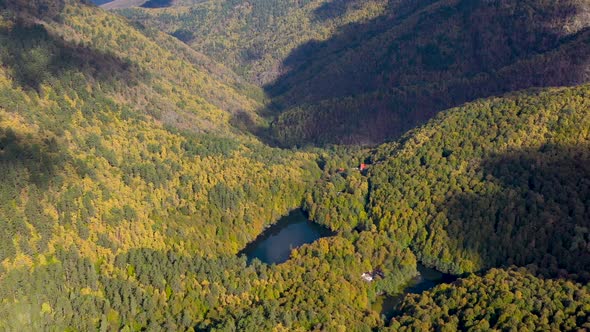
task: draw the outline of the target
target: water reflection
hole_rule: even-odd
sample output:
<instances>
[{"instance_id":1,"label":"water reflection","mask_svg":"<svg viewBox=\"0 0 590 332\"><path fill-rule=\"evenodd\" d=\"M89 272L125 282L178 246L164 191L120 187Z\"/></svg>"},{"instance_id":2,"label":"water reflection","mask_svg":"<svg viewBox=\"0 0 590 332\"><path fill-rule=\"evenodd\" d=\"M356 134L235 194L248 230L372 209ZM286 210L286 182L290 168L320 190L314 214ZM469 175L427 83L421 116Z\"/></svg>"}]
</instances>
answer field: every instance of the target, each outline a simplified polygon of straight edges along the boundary
<instances>
[{"instance_id":1,"label":"water reflection","mask_svg":"<svg viewBox=\"0 0 590 332\"><path fill-rule=\"evenodd\" d=\"M285 262L290 256L292 249L299 247L304 244L311 243L320 238L333 235L333 233L328 229L310 221L308 219L302 210L298 209L293 211L288 215L282 218L275 224L270 227L255 240L249 244L239 253L247 255L249 261L256 258L267 264L279 264Z\"/></svg>"},{"instance_id":2,"label":"water reflection","mask_svg":"<svg viewBox=\"0 0 590 332\"><path fill-rule=\"evenodd\" d=\"M421 264L418 264L417 269L419 271L420 275L413 280L404 290L401 294L392 296L388 295L384 295L378 296L373 308L375 310L380 312L382 316L384 316L387 322L392 318L398 306L403 300L407 294L420 294L435 287L436 286L445 283L450 283L457 280L457 276L446 274L431 268L429 268Z\"/></svg>"}]
</instances>

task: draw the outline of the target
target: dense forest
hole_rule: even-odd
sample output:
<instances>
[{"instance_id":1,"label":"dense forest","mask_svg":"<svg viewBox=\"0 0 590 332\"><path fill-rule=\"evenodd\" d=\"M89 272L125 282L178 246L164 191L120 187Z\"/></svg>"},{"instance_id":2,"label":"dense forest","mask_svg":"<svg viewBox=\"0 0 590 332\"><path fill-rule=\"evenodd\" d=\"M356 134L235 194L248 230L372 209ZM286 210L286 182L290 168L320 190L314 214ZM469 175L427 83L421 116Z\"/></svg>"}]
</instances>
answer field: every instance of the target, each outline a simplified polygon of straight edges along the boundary
<instances>
[{"instance_id":1,"label":"dense forest","mask_svg":"<svg viewBox=\"0 0 590 332\"><path fill-rule=\"evenodd\" d=\"M313 153L285 151L269 148L230 124L236 114L251 114L258 102L240 91L248 87L221 67L209 66L205 58L172 39L155 31L139 31L120 18L89 6L66 1L54 14L44 10L43 23L33 18L39 6L26 13L20 3L8 3L1 22L0 131L0 155L1 179L0 210L3 240L0 251L3 279L2 324L15 324L27 330L27 324L42 324L33 318L46 319L49 325L72 326L85 331L84 324L99 324L100 316L112 313L114 324L133 324L122 310L138 311L131 306L115 305L111 296L121 296L123 284L130 288L126 268L115 265L116 256L131 250L149 250L216 259L233 255L272 221L299 205L304 192L321 173ZM75 298L87 303L99 316L74 315ZM46 318L34 301L41 301L53 309ZM16 313L28 316L16 321L9 319ZM149 291L135 284L138 296Z\"/></svg>"},{"instance_id":2,"label":"dense forest","mask_svg":"<svg viewBox=\"0 0 590 332\"><path fill-rule=\"evenodd\" d=\"M514 1L450 0L427 1L387 0L356 1L338 0L281 1L259 0L246 2L211 0L207 1L180 1L167 10L127 9L121 13L148 26L156 27L175 36L195 49L222 61L251 82L263 86L272 100L264 109L274 121L268 134L276 143L284 146L337 143L356 144L373 144L397 138L406 131L431 118L439 111L476 99L531 87L576 85L587 81L589 33L588 33L590 5L587 1L573 0L550 2L539 0Z\"/></svg>"},{"instance_id":3,"label":"dense forest","mask_svg":"<svg viewBox=\"0 0 590 332\"><path fill-rule=\"evenodd\" d=\"M153 26L178 38L197 50L219 60L251 82L261 85L272 82L281 74L281 62L297 47L312 40L326 40L344 25L357 21L372 18L379 15L386 1L381 0L359 1L347 1L303 0L299 1L277 0L257 0L245 2L237 0L221 1L182 0L175 1L171 7L163 10L154 10L138 8L128 8L117 12L145 25Z\"/></svg>"},{"instance_id":4,"label":"dense forest","mask_svg":"<svg viewBox=\"0 0 590 332\"><path fill-rule=\"evenodd\" d=\"M391 324L396 330L406 326L411 330L431 330L443 325L451 330L473 330L519 326L518 330L546 324L555 329L572 330L589 322L586 296L576 294L575 301L566 294L587 291L589 279L590 218L588 214L590 182L589 156L590 150L590 85L580 87L529 91L483 100L444 112L424 126L409 132L396 142L382 145L370 151L356 151L353 164L362 160L370 166L364 174L356 170L341 172L336 165L346 165L346 159L331 158L336 164L329 165L317 186L307 193L305 205L313 219L343 233L376 234L381 240L377 246L410 248L420 262L454 274L480 273L494 267L508 268L515 265L526 268L518 271L535 282L509 288L512 293L518 291L549 305L538 288L555 286L551 311L531 310L529 300L513 305L511 301L488 303L484 302L505 300L506 295L498 285L488 281L490 295L481 295L480 278L490 278L491 274L471 277L475 281L442 286L414 301L412 297L406 298ZM490 279L511 283L503 270L493 270L496 274ZM498 320L505 309L516 315L511 321ZM465 294L478 294L471 303L462 302ZM578 311L563 311L573 300ZM552 321L554 315L560 315L559 320ZM560 280L568 280L563 287Z\"/></svg>"},{"instance_id":5,"label":"dense forest","mask_svg":"<svg viewBox=\"0 0 590 332\"><path fill-rule=\"evenodd\" d=\"M0 331L65 331L188 331L573 330L590 328L590 86L587 82L588 3L584 1L545 2L427 1L240 1L204 0L150 1L143 7L112 13L84 0L0 0L0 235ZM238 253L280 217L301 206L313 221L332 230L334 235L294 249L286 263L266 264ZM389 319L374 307L380 297L398 295L419 276L418 263L458 276L457 281L402 298ZM382 143L374 146L333 145L329 142ZM360 277L368 271L379 271L370 283ZM509 39L508 48L479 49L477 45L501 46ZM472 27L473 35L465 39L464 27Z\"/></svg>"},{"instance_id":6,"label":"dense forest","mask_svg":"<svg viewBox=\"0 0 590 332\"><path fill-rule=\"evenodd\" d=\"M483 276L472 276L461 280L451 287L441 286L431 293L409 297L399 310L404 313L393 319L388 331L423 331L432 330L439 326L445 331L470 330L478 331L487 330L546 331L552 330L559 331L585 330L590 328L589 308L590 302L590 288L563 279L546 280L536 277L525 269L512 268L507 270L492 269Z\"/></svg>"},{"instance_id":7,"label":"dense forest","mask_svg":"<svg viewBox=\"0 0 590 332\"><path fill-rule=\"evenodd\" d=\"M371 186L369 209L371 220L379 229L387 230L395 240L410 244L423 262L435 265L441 270L455 273L472 272L502 264L535 265L549 276L570 276L587 282L590 278L589 270L590 218L588 209L590 196L589 167L590 122L589 86L530 92L480 101L450 111L404 136L398 148L377 152L370 178Z\"/></svg>"}]
</instances>

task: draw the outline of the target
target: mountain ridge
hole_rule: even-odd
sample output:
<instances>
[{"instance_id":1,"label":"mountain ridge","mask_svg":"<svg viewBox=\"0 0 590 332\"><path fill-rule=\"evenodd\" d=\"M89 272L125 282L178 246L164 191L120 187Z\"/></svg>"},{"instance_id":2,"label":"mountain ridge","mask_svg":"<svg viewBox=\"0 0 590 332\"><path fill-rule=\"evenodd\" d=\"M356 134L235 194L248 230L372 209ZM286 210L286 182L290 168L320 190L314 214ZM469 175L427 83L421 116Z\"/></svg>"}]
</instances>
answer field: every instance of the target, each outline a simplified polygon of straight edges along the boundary
<instances>
[{"instance_id":1,"label":"mountain ridge","mask_svg":"<svg viewBox=\"0 0 590 332\"><path fill-rule=\"evenodd\" d=\"M271 100L270 106L262 111L273 121L272 129L265 134L281 146L324 145L334 143L357 144L376 144L395 139L408 130L432 117L438 111L480 98L532 87L575 85L588 81L587 34L583 31L590 21L590 6L587 2L574 0L552 4L534 0L519 3L451 0L416 3L405 1L373 1L369 2L343 1L312 1L294 4L280 3L273 12L264 0L259 0L246 9L227 1L183 2L164 10L139 9L122 11L123 15L171 33L195 48L217 57L251 81L263 85ZM206 25L216 27L221 24L231 27L232 34L222 29L203 30ZM297 18L302 24L297 32L291 31ZM259 74L269 78L261 80L255 77ZM254 42L267 46L256 47Z\"/></svg>"},{"instance_id":2,"label":"mountain ridge","mask_svg":"<svg viewBox=\"0 0 590 332\"><path fill-rule=\"evenodd\" d=\"M91 330L320 331L536 329L575 330L589 327L590 235L590 85L586 84L589 37L586 1L402 1L310 0L296 1L178 0L170 7L126 10L112 13L82 0L0 0L0 236L7 241L0 242L0 330ZM332 229L334 235L294 249L286 263L268 265L239 255L240 250L283 215L302 207L313 221ZM378 304L398 295L419 276L418 263L457 275L457 281L401 298L390 318ZM212 34L191 35L189 18L205 17ZM156 16L166 28L127 19L117 14ZM179 40L224 46L213 51L229 56L215 56ZM481 32L466 39L463 26ZM248 40L243 36L260 29L260 34ZM264 90L261 82L279 77ZM243 59L249 66L234 72ZM273 21L279 30L267 30ZM285 60L283 71L274 71Z\"/></svg>"}]
</instances>

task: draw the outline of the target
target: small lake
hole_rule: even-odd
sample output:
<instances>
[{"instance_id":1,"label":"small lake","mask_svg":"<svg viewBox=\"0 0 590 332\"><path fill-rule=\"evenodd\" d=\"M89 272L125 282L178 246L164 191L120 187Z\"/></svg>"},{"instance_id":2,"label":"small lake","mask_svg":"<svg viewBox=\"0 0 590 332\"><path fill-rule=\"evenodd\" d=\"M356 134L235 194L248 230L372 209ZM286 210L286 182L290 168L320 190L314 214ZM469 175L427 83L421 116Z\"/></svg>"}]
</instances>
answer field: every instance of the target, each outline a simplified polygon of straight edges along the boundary
<instances>
[{"instance_id":1,"label":"small lake","mask_svg":"<svg viewBox=\"0 0 590 332\"><path fill-rule=\"evenodd\" d=\"M245 254L250 261L256 258L267 264L279 264L288 260L292 250L305 244L311 243L320 238L335 235L332 231L318 224L309 221L306 215L301 209L297 209L282 218L276 223L268 228L257 238L246 246L239 254Z\"/></svg>"},{"instance_id":2,"label":"small lake","mask_svg":"<svg viewBox=\"0 0 590 332\"><path fill-rule=\"evenodd\" d=\"M385 317L387 323L392 318L398 306L403 300L407 294L420 294L435 287L436 286L445 283L452 283L459 277L452 275L443 273L434 269L425 266L421 264L418 264L417 269L420 275L413 279L411 283L405 288L401 294L393 296L383 295L377 297L377 301L373 304L373 309L380 312Z\"/></svg>"}]
</instances>

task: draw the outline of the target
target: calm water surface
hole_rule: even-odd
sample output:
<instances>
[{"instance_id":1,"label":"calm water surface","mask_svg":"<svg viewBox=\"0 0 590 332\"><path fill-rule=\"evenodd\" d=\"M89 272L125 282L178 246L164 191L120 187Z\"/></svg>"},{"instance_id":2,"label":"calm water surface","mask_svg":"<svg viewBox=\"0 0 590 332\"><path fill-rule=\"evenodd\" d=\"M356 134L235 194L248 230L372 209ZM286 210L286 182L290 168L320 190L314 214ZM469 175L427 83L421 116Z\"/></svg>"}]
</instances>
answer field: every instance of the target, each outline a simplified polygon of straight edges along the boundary
<instances>
[{"instance_id":1,"label":"calm water surface","mask_svg":"<svg viewBox=\"0 0 590 332\"><path fill-rule=\"evenodd\" d=\"M303 211L299 209L293 211L288 215L282 218L275 224L271 226L266 230L255 240L249 244L239 253L247 255L249 261L256 258L267 264L279 264L285 262L290 256L292 250L304 244L311 243L320 238L335 235L330 230L318 224L309 221Z\"/></svg>"},{"instance_id":2,"label":"calm water surface","mask_svg":"<svg viewBox=\"0 0 590 332\"><path fill-rule=\"evenodd\" d=\"M268 264L279 264L288 260L292 250L306 244L311 243L320 238L335 235L332 231L318 224L309 221L303 211L299 209L293 211L263 232L260 236L246 246L239 254L247 255L248 261L256 259ZM372 309L379 311L388 321L392 317L396 309L407 294L419 294L440 284L453 282L458 278L418 264L418 269L420 273L401 294L394 296L379 296Z\"/></svg>"},{"instance_id":3,"label":"calm water surface","mask_svg":"<svg viewBox=\"0 0 590 332\"><path fill-rule=\"evenodd\" d=\"M420 275L413 280L404 290L401 294L393 296L384 295L382 296L378 296L376 303L373 305L373 309L378 311L385 317L387 322L392 318L398 306L403 300L407 294L420 294L435 287L436 286L441 284L454 282L458 278L456 276L445 274L432 268L428 268L421 264L418 264L417 270L419 271Z\"/></svg>"}]
</instances>

